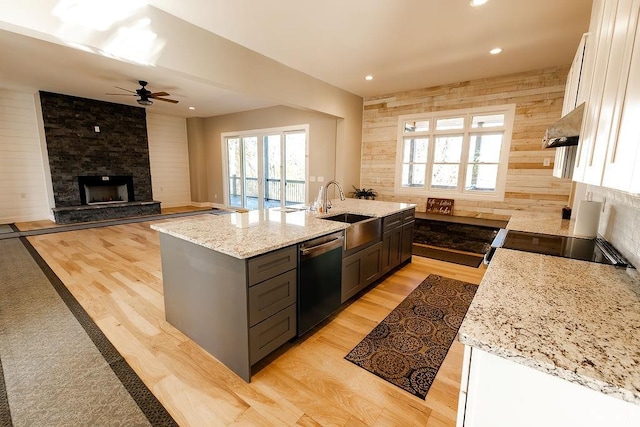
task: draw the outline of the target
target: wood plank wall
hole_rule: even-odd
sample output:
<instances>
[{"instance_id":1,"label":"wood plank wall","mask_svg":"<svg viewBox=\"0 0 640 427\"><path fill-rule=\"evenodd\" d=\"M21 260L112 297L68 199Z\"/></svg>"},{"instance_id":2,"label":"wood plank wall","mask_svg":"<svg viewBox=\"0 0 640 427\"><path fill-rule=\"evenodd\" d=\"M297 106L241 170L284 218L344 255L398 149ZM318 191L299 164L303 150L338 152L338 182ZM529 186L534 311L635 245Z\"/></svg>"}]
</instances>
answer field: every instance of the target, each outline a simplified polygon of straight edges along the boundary
<instances>
[{"instance_id":1,"label":"wood plank wall","mask_svg":"<svg viewBox=\"0 0 640 427\"><path fill-rule=\"evenodd\" d=\"M162 115L147 112L147 127L152 187L154 200L160 201L163 208L182 206L187 206L191 204L190 180L186 122L185 118Z\"/></svg>"},{"instance_id":2,"label":"wood plank wall","mask_svg":"<svg viewBox=\"0 0 640 427\"><path fill-rule=\"evenodd\" d=\"M28 221L48 218L50 213L48 199L45 184L45 174L43 164L43 154L38 127L36 107L34 94L23 93L0 89L0 224L21 221Z\"/></svg>"},{"instance_id":3,"label":"wood plank wall","mask_svg":"<svg viewBox=\"0 0 640 427\"><path fill-rule=\"evenodd\" d=\"M364 103L361 187L374 188L379 194L377 200L416 203L418 211L424 211L428 192L418 197L394 194L398 116L409 114L515 103L516 107L505 192L505 199L501 202L490 202L463 200L455 200L454 215L496 219L507 219L513 211L522 210L560 213L561 208L568 203L571 190L571 180L554 178L552 174L555 149L541 149L541 141L547 127L561 117L565 86L569 65L535 71L470 81L367 98ZM551 158L551 164L547 167L542 165L545 158Z\"/></svg>"}]
</instances>

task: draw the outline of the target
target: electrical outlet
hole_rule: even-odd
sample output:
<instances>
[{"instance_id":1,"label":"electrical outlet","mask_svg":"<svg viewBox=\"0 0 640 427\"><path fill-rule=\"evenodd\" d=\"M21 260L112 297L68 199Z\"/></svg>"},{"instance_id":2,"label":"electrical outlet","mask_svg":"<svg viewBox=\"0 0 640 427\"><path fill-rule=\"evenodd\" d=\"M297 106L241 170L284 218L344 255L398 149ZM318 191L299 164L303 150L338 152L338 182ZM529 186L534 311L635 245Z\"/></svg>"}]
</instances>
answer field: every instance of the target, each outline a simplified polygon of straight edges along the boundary
<instances>
[{"instance_id":1,"label":"electrical outlet","mask_svg":"<svg viewBox=\"0 0 640 427\"><path fill-rule=\"evenodd\" d=\"M543 161L543 166L546 167L550 166L550 158L545 158Z\"/></svg>"},{"instance_id":2,"label":"electrical outlet","mask_svg":"<svg viewBox=\"0 0 640 427\"><path fill-rule=\"evenodd\" d=\"M317 178L317 182L324 182L324 177L322 176L318 176Z\"/></svg>"},{"instance_id":3,"label":"electrical outlet","mask_svg":"<svg viewBox=\"0 0 640 427\"><path fill-rule=\"evenodd\" d=\"M309 181L312 182L316 182L316 177L314 176L309 176Z\"/></svg>"}]
</instances>

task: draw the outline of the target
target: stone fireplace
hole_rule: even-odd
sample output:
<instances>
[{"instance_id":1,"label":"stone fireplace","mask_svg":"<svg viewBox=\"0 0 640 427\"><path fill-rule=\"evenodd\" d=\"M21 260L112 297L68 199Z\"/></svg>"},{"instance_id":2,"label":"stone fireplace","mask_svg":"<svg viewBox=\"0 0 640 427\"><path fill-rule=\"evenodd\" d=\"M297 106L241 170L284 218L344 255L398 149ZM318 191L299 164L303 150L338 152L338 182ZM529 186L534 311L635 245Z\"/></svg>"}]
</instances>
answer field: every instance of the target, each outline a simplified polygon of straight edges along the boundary
<instances>
[{"instance_id":1,"label":"stone fireplace","mask_svg":"<svg viewBox=\"0 0 640 427\"><path fill-rule=\"evenodd\" d=\"M160 202L153 201L145 109L141 108L41 91L40 96L55 206L52 211L56 222L64 224L156 214L160 214Z\"/></svg>"}]
</instances>

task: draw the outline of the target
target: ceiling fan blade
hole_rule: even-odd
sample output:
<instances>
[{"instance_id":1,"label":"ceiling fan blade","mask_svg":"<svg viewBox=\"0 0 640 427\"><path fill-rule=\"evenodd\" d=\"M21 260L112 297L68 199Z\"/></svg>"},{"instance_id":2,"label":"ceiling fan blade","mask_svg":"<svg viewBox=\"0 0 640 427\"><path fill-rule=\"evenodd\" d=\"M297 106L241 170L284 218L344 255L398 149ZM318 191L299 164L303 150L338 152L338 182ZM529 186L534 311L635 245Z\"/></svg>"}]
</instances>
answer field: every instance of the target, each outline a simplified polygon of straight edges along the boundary
<instances>
[{"instance_id":1,"label":"ceiling fan blade","mask_svg":"<svg viewBox=\"0 0 640 427\"><path fill-rule=\"evenodd\" d=\"M152 99L156 100L163 101L171 103L177 104L179 101L171 99L161 98L155 98L155 97Z\"/></svg>"},{"instance_id":2,"label":"ceiling fan blade","mask_svg":"<svg viewBox=\"0 0 640 427\"><path fill-rule=\"evenodd\" d=\"M105 95L109 95L122 96L137 96L137 94L130 94L114 93L105 93Z\"/></svg>"},{"instance_id":3,"label":"ceiling fan blade","mask_svg":"<svg viewBox=\"0 0 640 427\"><path fill-rule=\"evenodd\" d=\"M170 94L166 92L162 91L160 92L155 92L148 95L152 97L161 96L169 96Z\"/></svg>"},{"instance_id":4,"label":"ceiling fan blade","mask_svg":"<svg viewBox=\"0 0 640 427\"><path fill-rule=\"evenodd\" d=\"M135 94L137 93L134 91L132 91L128 89L116 86L115 87L121 90L122 90Z\"/></svg>"}]
</instances>

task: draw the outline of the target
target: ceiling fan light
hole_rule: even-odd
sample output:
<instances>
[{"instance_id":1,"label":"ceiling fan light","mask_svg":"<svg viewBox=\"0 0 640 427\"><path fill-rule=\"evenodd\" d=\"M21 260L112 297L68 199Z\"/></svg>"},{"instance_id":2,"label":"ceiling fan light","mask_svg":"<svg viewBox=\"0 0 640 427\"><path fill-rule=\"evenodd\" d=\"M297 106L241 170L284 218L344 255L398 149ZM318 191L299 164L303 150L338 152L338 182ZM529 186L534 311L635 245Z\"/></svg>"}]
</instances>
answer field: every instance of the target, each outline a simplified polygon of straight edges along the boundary
<instances>
[{"instance_id":1,"label":"ceiling fan light","mask_svg":"<svg viewBox=\"0 0 640 427\"><path fill-rule=\"evenodd\" d=\"M141 105L145 106L149 106L153 104L153 101L149 99L141 99L143 98L137 100L137 102Z\"/></svg>"}]
</instances>

